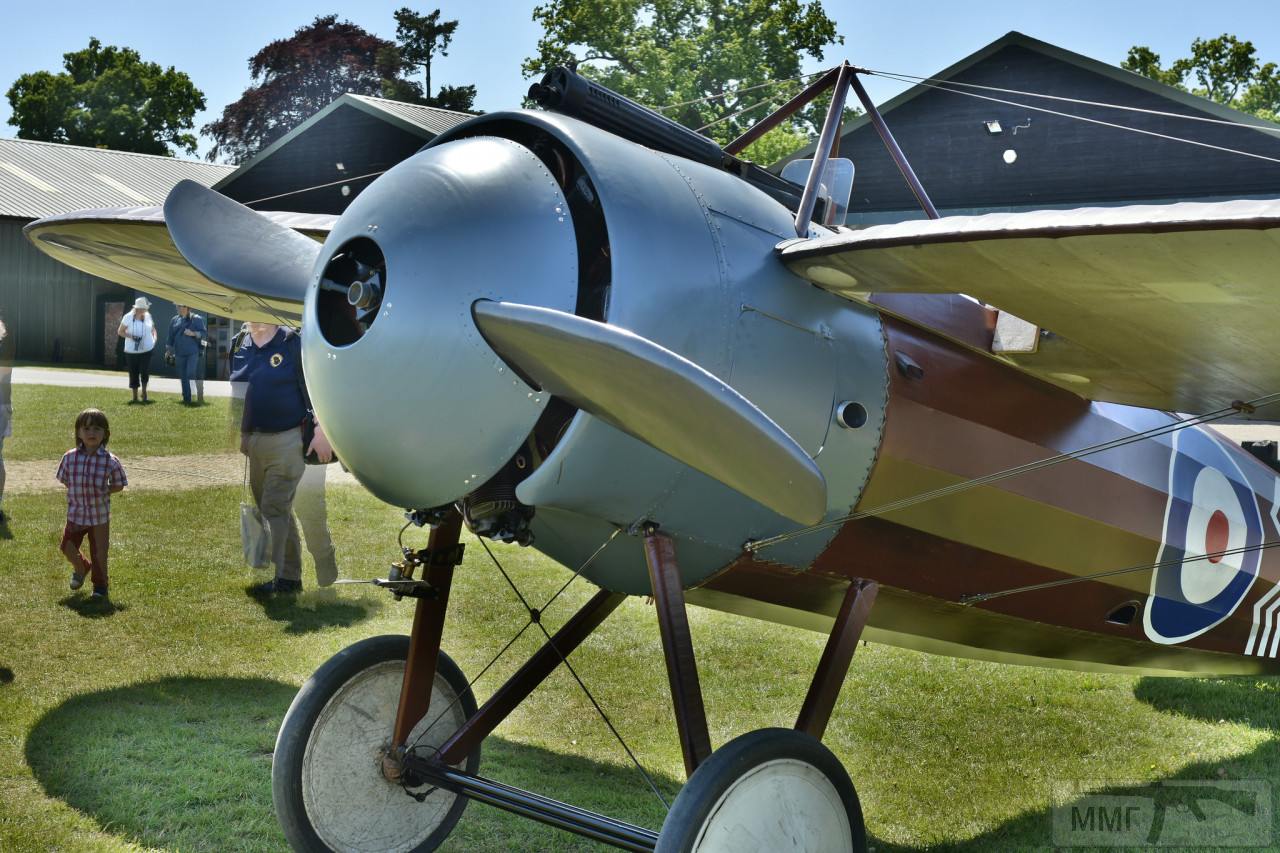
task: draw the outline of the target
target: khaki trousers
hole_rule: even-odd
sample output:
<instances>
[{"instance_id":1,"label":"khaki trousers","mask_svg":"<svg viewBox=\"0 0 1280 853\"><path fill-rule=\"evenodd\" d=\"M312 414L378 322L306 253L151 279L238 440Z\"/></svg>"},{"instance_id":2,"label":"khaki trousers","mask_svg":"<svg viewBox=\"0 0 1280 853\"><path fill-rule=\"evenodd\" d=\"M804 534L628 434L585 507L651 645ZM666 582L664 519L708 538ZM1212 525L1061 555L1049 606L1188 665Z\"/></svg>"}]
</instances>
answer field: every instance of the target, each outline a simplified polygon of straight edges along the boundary
<instances>
[{"instance_id":1,"label":"khaki trousers","mask_svg":"<svg viewBox=\"0 0 1280 853\"><path fill-rule=\"evenodd\" d=\"M334 549L328 528L324 498L323 470L317 475L308 475L302 453L300 428L294 428L280 433L247 433L245 444L248 452L250 488L272 536L271 560L277 577L293 581L301 581L301 559L300 542L294 511L302 525L307 545L316 563L317 585L328 586L338 577ZM300 489L300 483L306 479L306 486Z\"/></svg>"}]
</instances>

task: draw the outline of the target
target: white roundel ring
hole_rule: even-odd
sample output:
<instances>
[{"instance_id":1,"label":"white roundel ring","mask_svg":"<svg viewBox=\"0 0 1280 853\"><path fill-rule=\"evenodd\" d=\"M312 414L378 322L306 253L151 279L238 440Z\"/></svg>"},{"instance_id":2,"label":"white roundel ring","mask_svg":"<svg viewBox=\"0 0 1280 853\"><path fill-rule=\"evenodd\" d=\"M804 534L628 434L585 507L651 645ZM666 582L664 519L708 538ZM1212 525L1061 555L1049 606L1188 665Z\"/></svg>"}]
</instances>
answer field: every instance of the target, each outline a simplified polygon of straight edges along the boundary
<instances>
[{"instance_id":1,"label":"white roundel ring","mask_svg":"<svg viewBox=\"0 0 1280 853\"><path fill-rule=\"evenodd\" d=\"M1206 430L1191 428L1173 433L1162 541L1144 614L1144 627L1147 637L1157 643L1176 644L1199 636L1231 616L1243 601L1258 574L1263 531L1262 516L1254 489L1231 453L1220 440Z\"/></svg>"}]
</instances>

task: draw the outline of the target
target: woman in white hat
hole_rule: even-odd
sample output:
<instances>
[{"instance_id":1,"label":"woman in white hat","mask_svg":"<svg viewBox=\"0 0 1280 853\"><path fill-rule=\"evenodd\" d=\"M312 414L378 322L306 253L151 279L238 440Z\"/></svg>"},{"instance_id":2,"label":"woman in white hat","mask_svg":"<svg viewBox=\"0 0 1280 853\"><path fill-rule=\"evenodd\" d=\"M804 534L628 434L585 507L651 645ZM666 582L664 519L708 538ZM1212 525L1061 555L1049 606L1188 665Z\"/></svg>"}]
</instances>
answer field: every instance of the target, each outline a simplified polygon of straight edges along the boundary
<instances>
[{"instance_id":1,"label":"woman in white hat","mask_svg":"<svg viewBox=\"0 0 1280 853\"><path fill-rule=\"evenodd\" d=\"M133 394L132 404L139 402L139 386L141 390L141 402L148 402L147 391L152 353L156 343L156 332L152 318L149 313L150 303L145 297L140 296L134 301L133 310L122 319L117 334L125 340L125 357L129 372L129 384Z\"/></svg>"}]
</instances>

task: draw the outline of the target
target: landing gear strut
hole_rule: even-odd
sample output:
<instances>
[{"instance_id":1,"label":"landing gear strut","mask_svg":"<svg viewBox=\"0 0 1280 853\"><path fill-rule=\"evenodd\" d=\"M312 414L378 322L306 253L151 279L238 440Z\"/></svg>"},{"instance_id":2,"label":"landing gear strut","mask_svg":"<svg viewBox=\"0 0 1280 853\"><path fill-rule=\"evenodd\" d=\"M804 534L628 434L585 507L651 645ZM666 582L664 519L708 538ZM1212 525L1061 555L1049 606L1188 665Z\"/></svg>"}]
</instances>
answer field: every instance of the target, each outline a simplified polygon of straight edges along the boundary
<instances>
[{"instance_id":1,"label":"landing gear strut","mask_svg":"<svg viewBox=\"0 0 1280 853\"><path fill-rule=\"evenodd\" d=\"M670 851L866 851L866 839L857 792L837 759L820 741L877 591L875 583L855 580L847 592L795 728L748 732L712 752L673 541L652 525L644 528L644 544L688 779L658 833L477 776L481 743L626 597L601 589L478 710L464 675L439 646L453 569L461 559L461 517L453 511L434 527L427 548L416 556L425 573L415 588L416 609L411 637L374 637L346 649L324 664L302 688L282 724L273 765L273 791L277 813L290 843L298 850L433 850L451 833L469 798L624 849Z\"/></svg>"}]
</instances>

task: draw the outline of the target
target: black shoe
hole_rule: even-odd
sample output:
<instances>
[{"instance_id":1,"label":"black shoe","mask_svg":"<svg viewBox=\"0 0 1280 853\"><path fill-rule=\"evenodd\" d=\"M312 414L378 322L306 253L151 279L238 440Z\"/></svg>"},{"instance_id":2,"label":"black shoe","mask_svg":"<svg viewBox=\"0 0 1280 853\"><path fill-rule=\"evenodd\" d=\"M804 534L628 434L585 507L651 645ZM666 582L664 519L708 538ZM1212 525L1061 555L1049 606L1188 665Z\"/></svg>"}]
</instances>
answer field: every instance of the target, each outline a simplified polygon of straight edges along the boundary
<instances>
[{"instance_id":1,"label":"black shoe","mask_svg":"<svg viewBox=\"0 0 1280 853\"><path fill-rule=\"evenodd\" d=\"M105 587L94 586L90 599L94 601L104 602L108 600L108 589Z\"/></svg>"},{"instance_id":2,"label":"black shoe","mask_svg":"<svg viewBox=\"0 0 1280 853\"><path fill-rule=\"evenodd\" d=\"M257 596L267 596L275 594L296 594L302 592L302 582L280 578L276 578L264 583L255 585L250 588L250 593Z\"/></svg>"}]
</instances>

